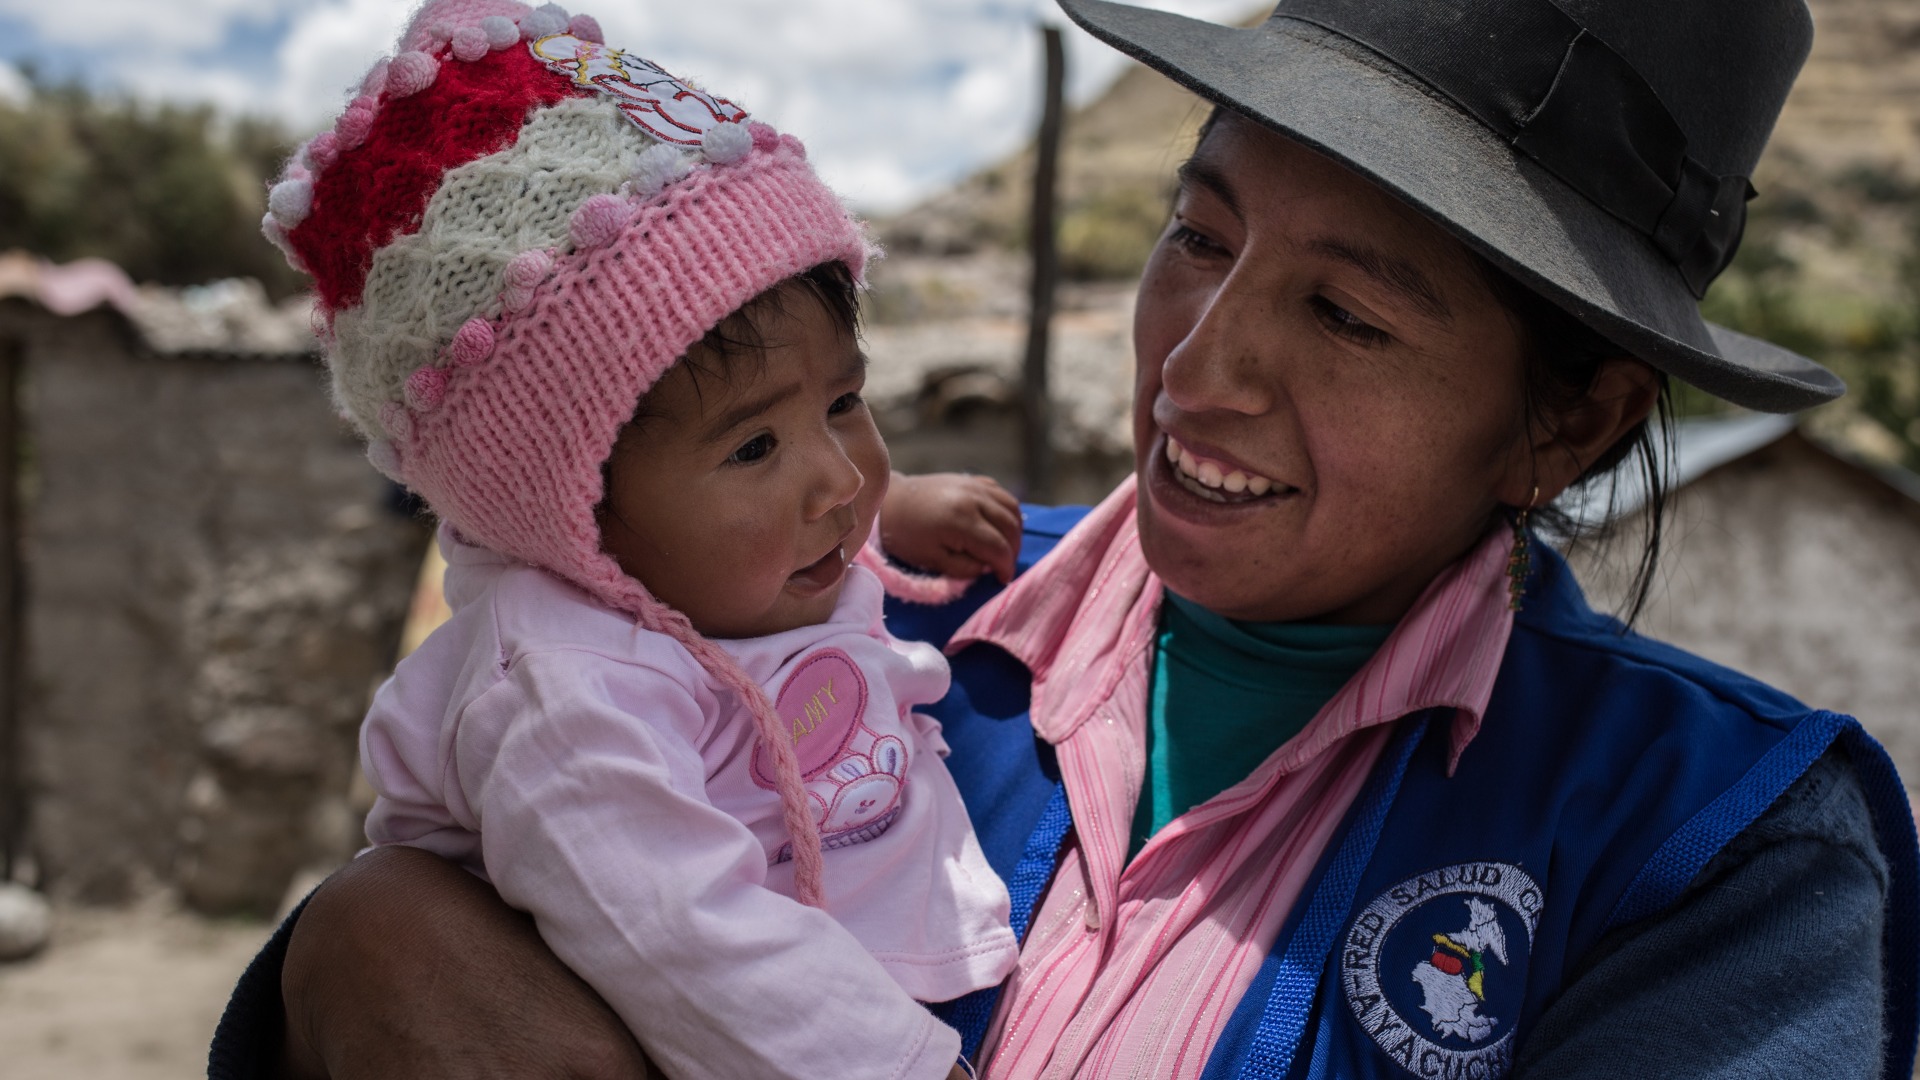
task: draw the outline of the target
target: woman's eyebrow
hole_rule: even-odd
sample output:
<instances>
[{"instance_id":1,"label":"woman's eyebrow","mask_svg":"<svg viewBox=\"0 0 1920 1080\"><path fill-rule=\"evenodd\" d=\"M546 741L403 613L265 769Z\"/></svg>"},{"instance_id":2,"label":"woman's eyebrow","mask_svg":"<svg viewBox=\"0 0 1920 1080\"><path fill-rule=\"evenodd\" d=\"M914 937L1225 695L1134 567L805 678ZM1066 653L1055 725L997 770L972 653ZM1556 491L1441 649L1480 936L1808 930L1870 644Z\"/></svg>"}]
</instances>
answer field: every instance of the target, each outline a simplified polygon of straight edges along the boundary
<instances>
[{"instance_id":1,"label":"woman's eyebrow","mask_svg":"<svg viewBox=\"0 0 1920 1080\"><path fill-rule=\"evenodd\" d=\"M1237 220L1244 222L1244 216L1235 190L1225 174L1214 165L1195 156L1182 163L1175 172L1182 188L1202 188L1218 198Z\"/></svg>"},{"instance_id":2,"label":"woman's eyebrow","mask_svg":"<svg viewBox=\"0 0 1920 1080\"><path fill-rule=\"evenodd\" d=\"M1349 265L1405 299L1421 313L1438 322L1451 323L1452 313L1439 292L1427 277L1412 263L1369 247L1331 238L1318 238L1307 243L1307 250Z\"/></svg>"},{"instance_id":3,"label":"woman's eyebrow","mask_svg":"<svg viewBox=\"0 0 1920 1080\"><path fill-rule=\"evenodd\" d=\"M841 375L842 379L850 380L863 375L868 367L871 360L864 350L856 345L843 360Z\"/></svg>"}]
</instances>

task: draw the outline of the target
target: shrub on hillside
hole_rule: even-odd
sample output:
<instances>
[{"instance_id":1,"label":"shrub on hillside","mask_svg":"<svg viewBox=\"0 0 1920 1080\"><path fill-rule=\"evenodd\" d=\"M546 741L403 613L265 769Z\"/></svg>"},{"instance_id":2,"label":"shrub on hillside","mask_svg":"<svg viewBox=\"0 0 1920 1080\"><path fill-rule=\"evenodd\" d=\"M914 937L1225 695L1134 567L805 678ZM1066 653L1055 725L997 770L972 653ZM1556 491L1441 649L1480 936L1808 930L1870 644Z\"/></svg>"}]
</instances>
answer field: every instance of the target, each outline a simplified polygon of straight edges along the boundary
<instances>
[{"instance_id":1,"label":"shrub on hillside","mask_svg":"<svg viewBox=\"0 0 1920 1080\"><path fill-rule=\"evenodd\" d=\"M302 280L258 234L267 182L292 143L278 126L258 120L222 121L210 108L139 104L127 99L100 97L76 85L50 86L35 81L28 101L17 105L0 102L0 251L19 247L59 263L90 255L118 263L134 280L184 286L227 277L256 277L276 298L300 290Z\"/></svg>"}]
</instances>

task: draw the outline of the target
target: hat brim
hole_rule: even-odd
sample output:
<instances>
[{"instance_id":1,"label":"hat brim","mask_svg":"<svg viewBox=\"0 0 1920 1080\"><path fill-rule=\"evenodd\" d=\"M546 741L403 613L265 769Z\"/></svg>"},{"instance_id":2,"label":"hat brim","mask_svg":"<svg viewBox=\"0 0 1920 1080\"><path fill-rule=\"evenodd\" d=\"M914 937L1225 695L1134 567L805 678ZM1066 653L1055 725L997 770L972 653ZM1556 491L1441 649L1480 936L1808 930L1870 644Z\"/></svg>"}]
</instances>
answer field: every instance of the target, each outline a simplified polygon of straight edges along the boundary
<instances>
[{"instance_id":1,"label":"hat brim","mask_svg":"<svg viewBox=\"0 0 1920 1080\"><path fill-rule=\"evenodd\" d=\"M1057 0L1066 13L1090 33L1207 99L1270 127L1348 166L1425 214L1472 248L1635 357L1735 405L1767 412L1791 412L1828 402L1846 392L1842 380L1809 358L1705 321L1678 271L1645 237L1587 200L1422 82L1360 44L1299 20L1276 17L1254 28L1236 28L1104 0Z\"/></svg>"}]
</instances>

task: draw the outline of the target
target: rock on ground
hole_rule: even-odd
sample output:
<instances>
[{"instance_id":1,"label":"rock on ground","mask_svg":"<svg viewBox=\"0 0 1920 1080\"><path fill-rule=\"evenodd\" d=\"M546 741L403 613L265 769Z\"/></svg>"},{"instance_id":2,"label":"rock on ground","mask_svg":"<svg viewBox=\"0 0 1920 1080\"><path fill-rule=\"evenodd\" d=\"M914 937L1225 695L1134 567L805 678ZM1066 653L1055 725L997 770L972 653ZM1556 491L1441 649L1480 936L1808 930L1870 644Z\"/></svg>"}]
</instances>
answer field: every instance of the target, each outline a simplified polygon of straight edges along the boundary
<instances>
[{"instance_id":1,"label":"rock on ground","mask_svg":"<svg viewBox=\"0 0 1920 1080\"><path fill-rule=\"evenodd\" d=\"M21 885L0 882L0 961L18 960L35 954L46 943L50 930L50 912L46 901L37 893Z\"/></svg>"}]
</instances>

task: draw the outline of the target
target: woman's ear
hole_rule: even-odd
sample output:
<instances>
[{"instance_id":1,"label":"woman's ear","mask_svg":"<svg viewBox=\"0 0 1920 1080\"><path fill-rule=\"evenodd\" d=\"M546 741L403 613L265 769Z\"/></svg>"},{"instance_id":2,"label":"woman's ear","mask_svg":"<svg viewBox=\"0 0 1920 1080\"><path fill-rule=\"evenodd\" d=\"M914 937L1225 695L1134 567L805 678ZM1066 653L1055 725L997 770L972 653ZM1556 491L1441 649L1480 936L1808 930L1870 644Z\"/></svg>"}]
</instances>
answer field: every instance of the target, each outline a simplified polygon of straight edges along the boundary
<instances>
[{"instance_id":1,"label":"woman's ear","mask_svg":"<svg viewBox=\"0 0 1920 1080\"><path fill-rule=\"evenodd\" d=\"M1530 460L1519 467L1527 475L1510 477L1502 502L1516 506L1545 505L1578 479L1589 466L1646 418L1659 400L1660 384L1657 372L1643 361L1623 356L1602 360L1588 393L1577 403L1535 418L1530 427Z\"/></svg>"}]
</instances>

